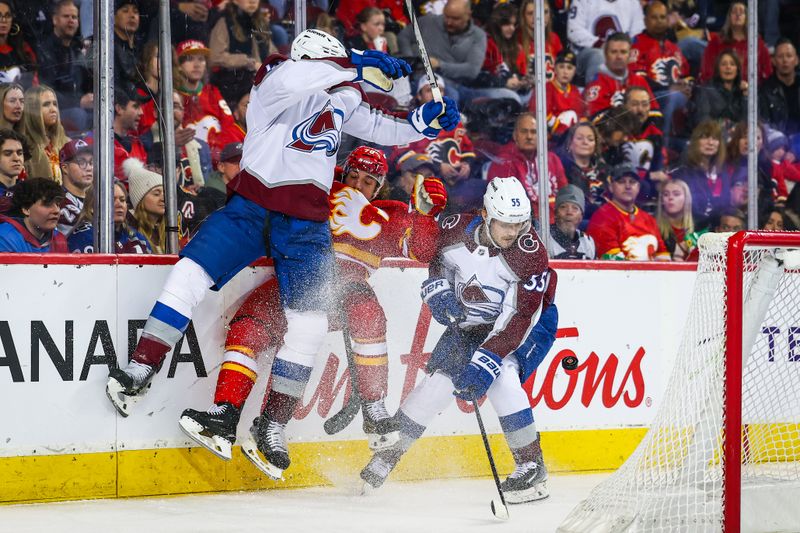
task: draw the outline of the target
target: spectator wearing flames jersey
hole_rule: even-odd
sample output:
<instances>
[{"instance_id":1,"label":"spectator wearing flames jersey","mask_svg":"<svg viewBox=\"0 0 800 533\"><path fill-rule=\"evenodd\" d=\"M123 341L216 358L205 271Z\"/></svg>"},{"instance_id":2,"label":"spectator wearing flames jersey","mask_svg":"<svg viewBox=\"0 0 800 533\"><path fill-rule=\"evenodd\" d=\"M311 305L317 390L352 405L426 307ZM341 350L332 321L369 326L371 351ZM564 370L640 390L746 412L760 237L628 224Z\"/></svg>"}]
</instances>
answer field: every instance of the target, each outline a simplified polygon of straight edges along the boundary
<instances>
[{"instance_id":1,"label":"spectator wearing flames jersey","mask_svg":"<svg viewBox=\"0 0 800 533\"><path fill-rule=\"evenodd\" d=\"M526 79L533 80L535 51L534 38L534 31L535 7L534 0L524 0L520 5L517 30L519 43L525 56L525 61L520 67L520 72ZM546 1L544 5L545 15L545 63L546 79L550 82L554 77L554 60L564 48L559 35L552 29L553 25L550 3Z\"/></svg>"},{"instance_id":2,"label":"spectator wearing flames jersey","mask_svg":"<svg viewBox=\"0 0 800 533\"><path fill-rule=\"evenodd\" d=\"M532 204L532 210L534 218L538 217L539 179L539 174L537 166L537 125L533 114L526 112L519 115L515 125L512 141L502 147L494 161L489 165L486 178L490 181L497 178L516 177L523 185ZM556 195L559 189L568 183L560 160L554 152L548 152L549 193L550 219L554 218L554 207Z\"/></svg>"},{"instance_id":3,"label":"spectator wearing flames jersey","mask_svg":"<svg viewBox=\"0 0 800 533\"><path fill-rule=\"evenodd\" d=\"M58 231L66 237L70 235L76 226L78 218L83 208L87 193L93 183L93 157L91 145L82 139L75 139L64 145L60 151L59 156L62 174L62 184L64 191L64 198L60 206L60 216L58 224Z\"/></svg>"},{"instance_id":4,"label":"spectator wearing flames jersey","mask_svg":"<svg viewBox=\"0 0 800 533\"><path fill-rule=\"evenodd\" d=\"M649 95L645 89L637 86L629 89L626 93L624 99L624 107L635 120L635 126L623 148L625 163L638 170L642 183L640 200L651 213L658 193L656 189L657 184L665 181L668 177L664 171L666 158L663 134L656 124L656 120L651 114Z\"/></svg>"},{"instance_id":5,"label":"spectator wearing flames jersey","mask_svg":"<svg viewBox=\"0 0 800 533\"><path fill-rule=\"evenodd\" d=\"M602 259L647 261L648 260L671 260L669 252L664 243L655 219L635 205L639 194L640 186L639 175L633 167L622 165L613 168L609 184L610 200L596 211L589 222L587 233L595 240L598 256Z\"/></svg>"},{"instance_id":6,"label":"spectator wearing flames jersey","mask_svg":"<svg viewBox=\"0 0 800 533\"><path fill-rule=\"evenodd\" d=\"M179 74L183 81L177 89L183 98L184 116L182 126L195 128L195 137L208 143L212 151L212 158L215 162L220 151L229 140L226 136L228 130L236 129L234 118L226 102L216 86L204 82L207 72L207 61L210 51L202 41L194 40L185 40L176 47L179 65Z\"/></svg>"},{"instance_id":7,"label":"spectator wearing flames jersey","mask_svg":"<svg viewBox=\"0 0 800 533\"><path fill-rule=\"evenodd\" d=\"M675 111L684 108L691 94L691 82L689 76L689 64L678 46L666 37L669 29L667 5L661 0L652 0L645 9L645 31L635 37L632 45L629 69L645 78L648 82L653 93L659 102L664 118L663 133L668 139L672 130L672 118Z\"/></svg>"},{"instance_id":8,"label":"spectator wearing flames jersey","mask_svg":"<svg viewBox=\"0 0 800 533\"><path fill-rule=\"evenodd\" d=\"M555 77L546 84L546 105L548 132L553 142L557 144L571 126L577 123L586 116L586 107L583 97L577 87L572 84L576 69L576 61L575 54L569 51L562 51L555 59ZM536 113L536 102L533 96L529 102L529 112Z\"/></svg>"},{"instance_id":9,"label":"spectator wearing flames jersey","mask_svg":"<svg viewBox=\"0 0 800 533\"><path fill-rule=\"evenodd\" d=\"M610 108L622 105L625 93L629 87L636 86L642 87L648 92L654 109L658 109L658 105L646 79L635 72L629 72L629 63L631 51L631 39L626 33L615 33L608 38L604 46L605 62L600 68L596 78L587 85L584 94L586 100L588 115L596 120L601 114ZM659 116L661 111L655 111Z\"/></svg>"},{"instance_id":10,"label":"spectator wearing flames jersey","mask_svg":"<svg viewBox=\"0 0 800 533\"><path fill-rule=\"evenodd\" d=\"M384 401L388 387L388 357L385 313L368 281L384 257L406 257L427 262L432 258L438 234L437 224L433 217L441 211L448 199L442 185L436 178L419 179L410 203L375 199L385 180L388 167L383 152L361 145L348 156L340 180L334 182L329 199L331 211L329 219L337 265L337 277L333 291L335 304L330 307L340 311L330 318L330 329L334 331L347 326L353 353L357 389L365 417L364 428L373 449L391 446L398 438L397 423L386 411ZM286 326L285 316L280 304L277 281L272 278L248 295L230 323L214 399L216 406L229 404L238 409L242 408L256 380L256 357L270 347L280 346ZM188 409L181 416L202 426L208 422L209 413ZM273 417L277 402L267 402L267 415ZM190 435L207 447L202 435L190 431ZM273 366L273 380L286 379ZM227 439L231 446L235 435L235 425Z\"/></svg>"},{"instance_id":11,"label":"spectator wearing flames jersey","mask_svg":"<svg viewBox=\"0 0 800 533\"><path fill-rule=\"evenodd\" d=\"M569 17L567 27L567 37L573 49L578 55L578 84L589 83L594 80L603 62L603 54L601 50L607 43L610 37L619 33L627 35L637 35L644 30L644 17L640 0L575 0L569 10Z\"/></svg>"}]
</instances>

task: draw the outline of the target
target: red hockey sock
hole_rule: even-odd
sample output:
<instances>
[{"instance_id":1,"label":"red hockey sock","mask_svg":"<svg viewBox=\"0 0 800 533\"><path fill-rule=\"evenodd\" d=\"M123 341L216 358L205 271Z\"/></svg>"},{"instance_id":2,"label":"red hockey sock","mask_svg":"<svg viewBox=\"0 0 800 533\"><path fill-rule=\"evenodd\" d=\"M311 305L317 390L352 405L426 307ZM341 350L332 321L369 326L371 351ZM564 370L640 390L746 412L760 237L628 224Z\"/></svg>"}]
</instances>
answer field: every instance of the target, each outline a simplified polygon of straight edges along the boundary
<instances>
[{"instance_id":1,"label":"red hockey sock","mask_svg":"<svg viewBox=\"0 0 800 533\"><path fill-rule=\"evenodd\" d=\"M235 348L227 346L223 363L218 377L214 400L214 403L219 404L225 402L233 404L237 408L241 409L245 402L257 379L257 363L248 353L241 353L247 348L240 346Z\"/></svg>"},{"instance_id":2,"label":"red hockey sock","mask_svg":"<svg viewBox=\"0 0 800 533\"><path fill-rule=\"evenodd\" d=\"M132 356L132 360L144 364L156 367L160 366L165 358L167 353L171 349L170 345L154 337L143 334L139 340Z\"/></svg>"}]
</instances>

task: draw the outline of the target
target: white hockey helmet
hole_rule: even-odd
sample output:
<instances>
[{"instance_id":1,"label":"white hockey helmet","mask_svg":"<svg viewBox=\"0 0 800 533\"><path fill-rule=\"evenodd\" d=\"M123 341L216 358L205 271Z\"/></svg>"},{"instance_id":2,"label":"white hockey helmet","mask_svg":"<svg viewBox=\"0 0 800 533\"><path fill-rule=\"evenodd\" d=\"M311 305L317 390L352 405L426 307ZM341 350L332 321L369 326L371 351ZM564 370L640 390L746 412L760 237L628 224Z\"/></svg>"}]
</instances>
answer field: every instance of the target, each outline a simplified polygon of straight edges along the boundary
<instances>
[{"instance_id":1,"label":"white hockey helmet","mask_svg":"<svg viewBox=\"0 0 800 533\"><path fill-rule=\"evenodd\" d=\"M530 229L531 215L531 205L525 189L519 180L514 176L494 178L488 183L483 202L486 213L486 222L488 227L492 219L507 223L526 223L521 230L520 235ZM491 239L491 232L488 233Z\"/></svg>"},{"instance_id":2,"label":"white hockey helmet","mask_svg":"<svg viewBox=\"0 0 800 533\"><path fill-rule=\"evenodd\" d=\"M348 57L347 51L342 43L337 39L329 34L317 29L307 29L299 34L292 42L290 55L292 60L297 61L304 58L314 59L328 57Z\"/></svg>"}]
</instances>

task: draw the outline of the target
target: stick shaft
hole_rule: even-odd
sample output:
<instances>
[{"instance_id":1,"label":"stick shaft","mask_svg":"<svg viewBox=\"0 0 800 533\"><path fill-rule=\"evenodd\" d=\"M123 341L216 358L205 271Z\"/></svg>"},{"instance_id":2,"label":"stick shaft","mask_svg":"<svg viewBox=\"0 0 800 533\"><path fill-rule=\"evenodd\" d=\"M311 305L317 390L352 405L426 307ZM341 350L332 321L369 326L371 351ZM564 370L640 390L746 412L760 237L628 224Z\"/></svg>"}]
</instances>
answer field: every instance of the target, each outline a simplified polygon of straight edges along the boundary
<instances>
[{"instance_id":1,"label":"stick shaft","mask_svg":"<svg viewBox=\"0 0 800 533\"><path fill-rule=\"evenodd\" d=\"M505 499L501 487L499 477L485 428L480 411L477 398L472 401L478 422L484 446L491 469L494 481L501 501L505 507L506 504Z\"/></svg>"},{"instance_id":2,"label":"stick shaft","mask_svg":"<svg viewBox=\"0 0 800 533\"><path fill-rule=\"evenodd\" d=\"M413 5L411 0L406 0L406 5L414 31L419 51L432 91L434 101L438 102L442 102L442 95L432 68L430 61L419 27Z\"/></svg>"}]
</instances>

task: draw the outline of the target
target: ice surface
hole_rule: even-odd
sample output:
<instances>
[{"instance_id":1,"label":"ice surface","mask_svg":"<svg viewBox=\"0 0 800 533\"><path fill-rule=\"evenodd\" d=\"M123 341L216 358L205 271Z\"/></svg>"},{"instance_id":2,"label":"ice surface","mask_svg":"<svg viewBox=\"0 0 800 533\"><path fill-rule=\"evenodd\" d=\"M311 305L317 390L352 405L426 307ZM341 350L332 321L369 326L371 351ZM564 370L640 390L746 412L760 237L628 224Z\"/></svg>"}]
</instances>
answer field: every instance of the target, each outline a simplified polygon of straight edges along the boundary
<instances>
[{"instance_id":1,"label":"ice surface","mask_svg":"<svg viewBox=\"0 0 800 533\"><path fill-rule=\"evenodd\" d=\"M491 478L446 480L419 482L388 482L379 490L367 496L358 496L356 485L285 490L209 494L171 497L48 503L44 504L0 506L0 531L5 532L153 533L164 532L215 532L224 533L247 532L381 533L385 532L412 533L420 532L453 533L479 532L526 533L553 532L574 505L587 496L591 488L605 478L605 474L586 475L551 475L548 484L552 496L541 502L509 506L510 520L503 522L493 517L489 503L497 494Z\"/></svg>"}]
</instances>

